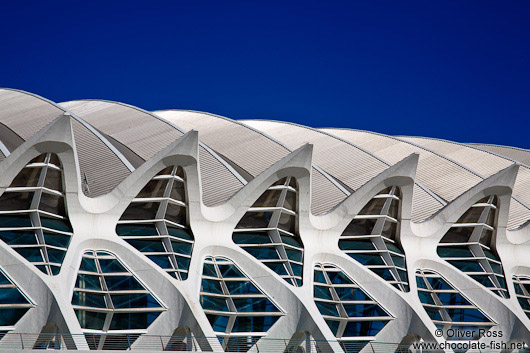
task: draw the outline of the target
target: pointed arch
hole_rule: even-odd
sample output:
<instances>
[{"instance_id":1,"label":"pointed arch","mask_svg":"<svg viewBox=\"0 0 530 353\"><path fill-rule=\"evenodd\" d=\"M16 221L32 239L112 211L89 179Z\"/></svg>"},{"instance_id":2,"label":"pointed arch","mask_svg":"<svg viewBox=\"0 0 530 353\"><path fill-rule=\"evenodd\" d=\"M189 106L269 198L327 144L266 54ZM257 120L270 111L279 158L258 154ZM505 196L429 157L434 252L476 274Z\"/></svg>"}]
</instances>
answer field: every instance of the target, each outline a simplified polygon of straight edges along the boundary
<instances>
[{"instance_id":1,"label":"pointed arch","mask_svg":"<svg viewBox=\"0 0 530 353\"><path fill-rule=\"evenodd\" d=\"M122 215L116 227L116 233L126 241L175 278L182 280L187 279L194 241L194 237L189 224L189 217L186 178L184 170L181 166L170 166L163 169L149 181L132 201Z\"/></svg>"},{"instance_id":2,"label":"pointed arch","mask_svg":"<svg viewBox=\"0 0 530 353\"><path fill-rule=\"evenodd\" d=\"M409 292L405 253L400 243L401 206L402 196L401 189L397 186L391 186L382 190L370 200L348 225L339 238L339 248L352 258L365 266L398 289L404 292Z\"/></svg>"},{"instance_id":3,"label":"pointed arch","mask_svg":"<svg viewBox=\"0 0 530 353\"><path fill-rule=\"evenodd\" d=\"M495 195L489 195L482 198L472 205L451 227L442 238L436 250L439 256L502 298L509 298L503 267L496 249L496 243L498 219L499 198Z\"/></svg>"},{"instance_id":4,"label":"pointed arch","mask_svg":"<svg viewBox=\"0 0 530 353\"><path fill-rule=\"evenodd\" d=\"M447 330L474 331L473 337L465 337L465 340L474 339L479 339L478 332L481 328L487 330L497 324L487 316L474 304L470 301L458 290L437 272L429 269L416 269L416 279L419 299L428 315L438 329L442 330L445 338L456 340L463 337L447 337Z\"/></svg>"},{"instance_id":5,"label":"pointed arch","mask_svg":"<svg viewBox=\"0 0 530 353\"><path fill-rule=\"evenodd\" d=\"M0 198L0 239L16 251L45 274L52 275L58 274L73 234L73 230L68 217L65 198L64 173L60 159L55 153L43 153L32 159L15 177Z\"/></svg>"},{"instance_id":6,"label":"pointed arch","mask_svg":"<svg viewBox=\"0 0 530 353\"><path fill-rule=\"evenodd\" d=\"M214 331L220 340L223 347L226 351L231 351L237 347L237 351L247 351L262 337L263 337L284 313L271 299L268 295L258 288L253 281L236 266L231 260L221 257L207 256L204 261L201 286L200 303Z\"/></svg>"},{"instance_id":7,"label":"pointed arch","mask_svg":"<svg viewBox=\"0 0 530 353\"><path fill-rule=\"evenodd\" d=\"M163 305L136 277L115 255L107 251L97 250L85 251L82 257L72 298L72 305L81 327L85 332L87 342L91 349L117 349L123 344L126 349L138 336L137 331L147 329L151 324L165 309ZM122 333L131 333L124 342L112 341L106 342L106 335L103 334L109 331L118 331Z\"/></svg>"},{"instance_id":8,"label":"pointed arch","mask_svg":"<svg viewBox=\"0 0 530 353\"><path fill-rule=\"evenodd\" d=\"M298 230L298 217L299 213L298 196L298 185L294 177L289 176L279 180L269 187L248 210L237 225L232 236L233 241L268 267L293 286L302 286L302 278L304 246Z\"/></svg>"}]
</instances>

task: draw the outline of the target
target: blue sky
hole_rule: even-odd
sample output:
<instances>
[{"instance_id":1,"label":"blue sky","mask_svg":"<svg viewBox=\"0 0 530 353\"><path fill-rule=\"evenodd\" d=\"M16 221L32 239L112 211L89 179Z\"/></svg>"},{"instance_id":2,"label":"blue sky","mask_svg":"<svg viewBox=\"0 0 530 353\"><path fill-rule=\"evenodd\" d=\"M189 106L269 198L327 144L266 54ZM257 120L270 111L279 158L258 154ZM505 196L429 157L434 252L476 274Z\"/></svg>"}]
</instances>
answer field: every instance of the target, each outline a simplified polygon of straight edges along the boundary
<instances>
[{"instance_id":1,"label":"blue sky","mask_svg":"<svg viewBox=\"0 0 530 353\"><path fill-rule=\"evenodd\" d=\"M206 111L237 119L255 118L291 121L314 127L348 127L398 135L419 135L465 142L481 142L530 148L530 1L391 1L265 1L148 1L67 1L0 1L0 86L27 90L58 102L75 99L96 98L126 102L150 110L175 108Z\"/></svg>"}]
</instances>

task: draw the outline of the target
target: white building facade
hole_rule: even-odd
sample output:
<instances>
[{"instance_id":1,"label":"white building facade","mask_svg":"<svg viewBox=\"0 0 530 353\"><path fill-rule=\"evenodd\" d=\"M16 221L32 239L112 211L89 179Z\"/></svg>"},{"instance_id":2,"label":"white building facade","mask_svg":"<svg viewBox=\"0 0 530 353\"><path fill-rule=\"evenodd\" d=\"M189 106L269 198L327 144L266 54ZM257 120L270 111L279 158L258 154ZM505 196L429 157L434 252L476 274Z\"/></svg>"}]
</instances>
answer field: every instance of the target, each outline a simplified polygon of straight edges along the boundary
<instances>
[{"instance_id":1,"label":"white building facade","mask_svg":"<svg viewBox=\"0 0 530 353\"><path fill-rule=\"evenodd\" d=\"M419 342L530 342L530 151L500 146L470 145L426 138L398 137L347 129L316 129L275 121L236 121L206 113L174 110L149 112L125 104L103 101L76 101L57 104L27 92L4 89L0 90L0 349L13 346L15 334L36 333L32 348L50 344L44 334L69 334L72 338L61 343L68 349L104 349L149 347L153 350L252 351L372 352L379 343L392 351ZM112 336L126 335L126 343ZM288 344L277 349L279 340Z\"/></svg>"}]
</instances>

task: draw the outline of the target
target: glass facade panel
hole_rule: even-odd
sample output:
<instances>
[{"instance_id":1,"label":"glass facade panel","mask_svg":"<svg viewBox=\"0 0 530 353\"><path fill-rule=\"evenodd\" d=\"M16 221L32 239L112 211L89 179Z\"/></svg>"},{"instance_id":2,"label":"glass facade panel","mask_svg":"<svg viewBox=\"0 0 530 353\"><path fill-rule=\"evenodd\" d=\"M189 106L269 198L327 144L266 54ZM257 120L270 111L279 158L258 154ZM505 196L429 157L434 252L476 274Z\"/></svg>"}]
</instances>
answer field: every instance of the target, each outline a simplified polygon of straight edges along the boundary
<instances>
[{"instance_id":1,"label":"glass facade panel","mask_svg":"<svg viewBox=\"0 0 530 353\"><path fill-rule=\"evenodd\" d=\"M498 201L497 196L491 195L478 201L464 213L443 237L437 249L438 255L463 272L467 274L476 281L490 289L494 293L504 298L509 297L500 260L494 249L493 235L496 231L496 224Z\"/></svg>"},{"instance_id":2,"label":"glass facade panel","mask_svg":"<svg viewBox=\"0 0 530 353\"><path fill-rule=\"evenodd\" d=\"M436 325L441 325L445 336L449 329L456 330L464 326L469 330L475 331L481 328L487 331L496 324L485 315L472 303L467 299L455 288L435 271L423 269L416 271L416 280L418 284L418 295L427 313ZM448 340L454 338L446 337ZM478 339L478 337L474 337L471 339Z\"/></svg>"},{"instance_id":3,"label":"glass facade panel","mask_svg":"<svg viewBox=\"0 0 530 353\"><path fill-rule=\"evenodd\" d=\"M176 166L166 168L157 174L139 193L123 214L116 228L116 233L139 251L143 253L158 266L164 269L172 276L180 280L186 280L189 267L189 259L191 255L194 241L194 237L188 223L188 211L186 193L186 179L182 168Z\"/></svg>"},{"instance_id":4,"label":"glass facade panel","mask_svg":"<svg viewBox=\"0 0 530 353\"><path fill-rule=\"evenodd\" d=\"M69 245L73 232L66 212L61 164L57 156L51 153L46 153L36 157L40 164L36 165L32 161L22 169L0 197L0 239L13 248L28 261L33 263L39 270L49 275L57 275Z\"/></svg>"},{"instance_id":5,"label":"glass facade panel","mask_svg":"<svg viewBox=\"0 0 530 353\"><path fill-rule=\"evenodd\" d=\"M164 309L160 303L119 260L115 255L105 251L87 251L83 255L72 298L72 304L82 328L104 332L111 330L122 330L145 329L157 318ZM102 349L105 339L103 337L98 349Z\"/></svg>"},{"instance_id":6,"label":"glass facade panel","mask_svg":"<svg viewBox=\"0 0 530 353\"><path fill-rule=\"evenodd\" d=\"M219 257L207 257L204 262L201 286L200 302L214 331L219 334L219 339L224 348L228 347L230 340L235 337L230 333L238 333L238 339L249 339L256 336L263 336L270 328L284 313L261 291L257 287L231 260Z\"/></svg>"},{"instance_id":7,"label":"glass facade panel","mask_svg":"<svg viewBox=\"0 0 530 353\"><path fill-rule=\"evenodd\" d=\"M373 337L393 318L386 312L384 308L373 299L339 268L333 264L316 264L314 271L314 300L317 307L320 312L324 317L329 327L335 336L341 341L354 339L358 337ZM365 318L373 318L368 320Z\"/></svg>"},{"instance_id":8,"label":"glass facade panel","mask_svg":"<svg viewBox=\"0 0 530 353\"><path fill-rule=\"evenodd\" d=\"M233 241L246 251L259 260L293 286L300 286L302 282L303 244L297 229L298 216L297 205L297 183L293 177L286 177L276 182L261 195L239 222L233 235ZM269 246L262 246L266 244L272 244Z\"/></svg>"},{"instance_id":9,"label":"glass facade panel","mask_svg":"<svg viewBox=\"0 0 530 353\"><path fill-rule=\"evenodd\" d=\"M0 268L0 326L3 326L7 328L14 326L27 311L34 306L26 297L11 279Z\"/></svg>"},{"instance_id":10,"label":"glass facade panel","mask_svg":"<svg viewBox=\"0 0 530 353\"><path fill-rule=\"evenodd\" d=\"M339 240L339 248L352 258L368 268L400 290L405 292L409 290L405 256L399 242L401 190L396 186L392 186L378 193L359 213L350 223L343 232Z\"/></svg>"}]
</instances>

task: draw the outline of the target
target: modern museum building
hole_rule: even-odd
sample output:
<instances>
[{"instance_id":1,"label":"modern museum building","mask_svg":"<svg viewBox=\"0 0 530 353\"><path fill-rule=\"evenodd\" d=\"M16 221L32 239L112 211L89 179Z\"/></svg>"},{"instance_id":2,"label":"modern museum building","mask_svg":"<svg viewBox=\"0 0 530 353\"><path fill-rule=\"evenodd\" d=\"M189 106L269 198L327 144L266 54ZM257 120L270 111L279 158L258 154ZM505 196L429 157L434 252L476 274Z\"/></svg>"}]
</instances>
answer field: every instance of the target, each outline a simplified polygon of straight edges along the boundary
<instances>
[{"instance_id":1,"label":"modern museum building","mask_svg":"<svg viewBox=\"0 0 530 353\"><path fill-rule=\"evenodd\" d=\"M238 121L208 113L183 110L146 111L126 104L96 99L55 103L31 93L0 88L0 349L118 349L263 352L416 352L416 342L452 343L444 351L470 349L457 343L484 343L494 351L510 351L510 343L530 343L530 150L494 145L467 144L422 137L390 136L372 132L349 129L316 129L291 123L265 120ZM506 346L490 346L493 341Z\"/></svg>"}]
</instances>

